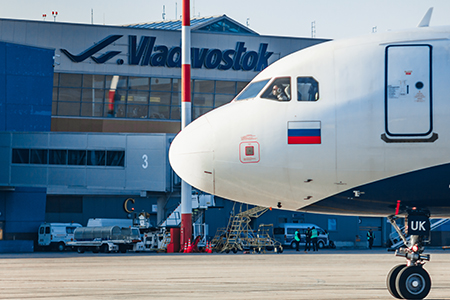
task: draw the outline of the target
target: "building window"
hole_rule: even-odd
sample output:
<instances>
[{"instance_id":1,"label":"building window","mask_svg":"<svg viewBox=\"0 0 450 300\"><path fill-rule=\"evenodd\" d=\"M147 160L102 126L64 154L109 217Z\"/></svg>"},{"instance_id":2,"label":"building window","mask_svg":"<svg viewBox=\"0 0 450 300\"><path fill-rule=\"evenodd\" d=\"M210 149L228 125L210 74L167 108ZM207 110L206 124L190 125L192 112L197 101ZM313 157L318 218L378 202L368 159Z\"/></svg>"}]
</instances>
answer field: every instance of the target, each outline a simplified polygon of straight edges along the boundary
<instances>
[{"instance_id":1,"label":"building window","mask_svg":"<svg viewBox=\"0 0 450 300\"><path fill-rule=\"evenodd\" d=\"M47 164L48 159L48 150L44 149L31 149L30 152L30 163L33 164Z\"/></svg>"},{"instance_id":2,"label":"building window","mask_svg":"<svg viewBox=\"0 0 450 300\"><path fill-rule=\"evenodd\" d=\"M108 166L124 166L124 163L125 151L107 151L107 155L106 164Z\"/></svg>"},{"instance_id":3,"label":"building window","mask_svg":"<svg viewBox=\"0 0 450 300\"><path fill-rule=\"evenodd\" d=\"M89 150L88 152L87 150L87 165L94 166L105 166L106 158L106 152L104 151Z\"/></svg>"},{"instance_id":4,"label":"building window","mask_svg":"<svg viewBox=\"0 0 450 300\"><path fill-rule=\"evenodd\" d=\"M233 100L234 96L235 95L226 94L216 94L215 97L215 103L214 108L219 107L232 101L230 100Z\"/></svg>"},{"instance_id":5,"label":"building window","mask_svg":"<svg viewBox=\"0 0 450 300\"><path fill-rule=\"evenodd\" d=\"M170 106L156 105L151 105L149 108L149 112L151 119L169 119L170 113Z\"/></svg>"},{"instance_id":6,"label":"building window","mask_svg":"<svg viewBox=\"0 0 450 300\"><path fill-rule=\"evenodd\" d=\"M72 87L72 88L76 87L81 88L82 84L82 75L80 74L73 74L61 73L60 76L59 82L59 86L66 87Z\"/></svg>"},{"instance_id":7,"label":"building window","mask_svg":"<svg viewBox=\"0 0 450 300\"><path fill-rule=\"evenodd\" d=\"M328 231L336 231L337 229L337 220L333 218L332 219L328 219Z\"/></svg>"},{"instance_id":8,"label":"building window","mask_svg":"<svg viewBox=\"0 0 450 300\"><path fill-rule=\"evenodd\" d=\"M82 94L81 112L81 116L99 117L103 117L103 109L104 95L105 91L102 89L83 89Z\"/></svg>"},{"instance_id":9,"label":"building window","mask_svg":"<svg viewBox=\"0 0 450 300\"><path fill-rule=\"evenodd\" d=\"M82 87L85 88L89 88L102 89L104 88L105 80L105 75L94 75L86 74L84 75L83 76L83 83Z\"/></svg>"},{"instance_id":10,"label":"building window","mask_svg":"<svg viewBox=\"0 0 450 300\"><path fill-rule=\"evenodd\" d=\"M29 149L13 149L12 152L12 163L27 164L29 163Z\"/></svg>"},{"instance_id":11,"label":"building window","mask_svg":"<svg viewBox=\"0 0 450 300\"><path fill-rule=\"evenodd\" d=\"M76 116L102 118L158 119L171 120L181 120L181 79L173 78L144 77L112 75L77 74L55 73L53 83L52 115L59 116ZM196 118L213 109L229 102L246 86L248 82L203 80L191 80L192 117Z\"/></svg>"},{"instance_id":12,"label":"building window","mask_svg":"<svg viewBox=\"0 0 450 300\"><path fill-rule=\"evenodd\" d=\"M44 165L48 164L53 165L88 166L115 166L124 167L125 157L125 150L77 150L55 149L20 149L12 149L12 164L35 164Z\"/></svg>"},{"instance_id":13,"label":"building window","mask_svg":"<svg viewBox=\"0 0 450 300\"><path fill-rule=\"evenodd\" d=\"M83 166L81 165L86 165L86 151L84 150L68 150L68 165L78 165Z\"/></svg>"},{"instance_id":14,"label":"building window","mask_svg":"<svg viewBox=\"0 0 450 300\"><path fill-rule=\"evenodd\" d=\"M129 89L134 90L139 90L148 91L149 89L150 79L146 77L129 77L128 85Z\"/></svg>"},{"instance_id":15,"label":"building window","mask_svg":"<svg viewBox=\"0 0 450 300\"><path fill-rule=\"evenodd\" d=\"M58 104L57 114L59 115L68 116L80 116L80 102L63 102L59 101Z\"/></svg>"},{"instance_id":16,"label":"building window","mask_svg":"<svg viewBox=\"0 0 450 300\"><path fill-rule=\"evenodd\" d=\"M49 164L64 165L68 164L67 163L67 150L49 150Z\"/></svg>"}]
</instances>

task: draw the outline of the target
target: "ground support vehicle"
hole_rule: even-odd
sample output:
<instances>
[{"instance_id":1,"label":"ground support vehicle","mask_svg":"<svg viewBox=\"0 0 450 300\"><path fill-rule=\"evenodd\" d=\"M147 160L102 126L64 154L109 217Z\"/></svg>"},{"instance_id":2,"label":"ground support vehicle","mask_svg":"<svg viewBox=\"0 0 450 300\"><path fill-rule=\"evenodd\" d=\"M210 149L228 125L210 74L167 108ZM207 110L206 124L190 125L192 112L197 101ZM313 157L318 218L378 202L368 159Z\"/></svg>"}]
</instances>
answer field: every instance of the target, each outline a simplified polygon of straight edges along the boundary
<instances>
[{"instance_id":1,"label":"ground support vehicle","mask_svg":"<svg viewBox=\"0 0 450 300\"><path fill-rule=\"evenodd\" d=\"M165 252L167 249L167 245L171 242L170 231L165 228L166 227L162 227L158 229L150 228L139 228L141 241L134 245L132 251L137 252L149 252L153 251L158 252Z\"/></svg>"},{"instance_id":2,"label":"ground support vehicle","mask_svg":"<svg viewBox=\"0 0 450 300\"><path fill-rule=\"evenodd\" d=\"M95 240L93 241L87 241L71 242L70 244L73 248L75 250L79 253L83 253L86 251L93 251L91 252L96 253L103 252L101 253L120 252L124 253L126 252L126 248L122 247L122 251L119 247L120 244L122 244L122 241L107 241Z\"/></svg>"},{"instance_id":3,"label":"ground support vehicle","mask_svg":"<svg viewBox=\"0 0 450 300\"><path fill-rule=\"evenodd\" d=\"M294 237L296 231L299 230L301 238L299 245L304 247L306 242L306 234L307 228L316 227L318 234L318 248L332 247L333 243L330 243L329 236L327 232L318 226L314 224L308 223L283 223L274 229L274 238L284 246L289 246L293 249L297 249L297 242Z\"/></svg>"},{"instance_id":4,"label":"ground support vehicle","mask_svg":"<svg viewBox=\"0 0 450 300\"><path fill-rule=\"evenodd\" d=\"M272 236L273 228L273 224L260 224L256 236L252 241L251 247L254 251L259 252L273 251L276 253L283 253L283 247L279 241L275 240Z\"/></svg>"},{"instance_id":5,"label":"ground support vehicle","mask_svg":"<svg viewBox=\"0 0 450 300\"><path fill-rule=\"evenodd\" d=\"M116 226L107 226L103 227L81 227L76 229L74 233L74 241L67 244L79 253L83 253L86 251L91 251L95 253L101 252L106 253L120 251L118 252L124 253L128 250L133 250L137 243L141 242L140 237L139 229L135 227L123 228Z\"/></svg>"},{"instance_id":6,"label":"ground support vehicle","mask_svg":"<svg viewBox=\"0 0 450 300\"><path fill-rule=\"evenodd\" d=\"M64 251L68 242L72 242L74 239L74 232L76 228L82 227L82 225L77 223L44 223L40 225L38 232L38 245L44 249L52 249L60 251Z\"/></svg>"}]
</instances>

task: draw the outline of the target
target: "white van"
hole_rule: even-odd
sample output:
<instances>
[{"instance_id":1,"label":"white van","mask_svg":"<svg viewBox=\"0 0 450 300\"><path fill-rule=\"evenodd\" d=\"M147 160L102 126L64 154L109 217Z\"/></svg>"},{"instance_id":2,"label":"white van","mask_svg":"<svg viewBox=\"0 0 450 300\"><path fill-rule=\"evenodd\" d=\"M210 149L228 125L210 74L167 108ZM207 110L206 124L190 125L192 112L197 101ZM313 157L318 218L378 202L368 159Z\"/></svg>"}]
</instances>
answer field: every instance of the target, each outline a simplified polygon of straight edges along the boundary
<instances>
[{"instance_id":1,"label":"white van","mask_svg":"<svg viewBox=\"0 0 450 300\"><path fill-rule=\"evenodd\" d=\"M83 225L76 223L44 223L40 225L38 233L38 244L43 247L56 249L60 251L65 250L66 244L68 242L73 241L75 229Z\"/></svg>"},{"instance_id":2,"label":"white van","mask_svg":"<svg viewBox=\"0 0 450 300\"><path fill-rule=\"evenodd\" d=\"M295 232L299 229L301 237L300 245L304 246L306 242L306 236L305 232L309 226L310 230L313 226L318 232L318 246L321 250L321 248L328 247L330 243L327 232L318 226L314 224L308 223L283 223L274 229L274 238L278 241L285 246L289 246L293 249L296 249L297 245L297 242L294 238Z\"/></svg>"}]
</instances>

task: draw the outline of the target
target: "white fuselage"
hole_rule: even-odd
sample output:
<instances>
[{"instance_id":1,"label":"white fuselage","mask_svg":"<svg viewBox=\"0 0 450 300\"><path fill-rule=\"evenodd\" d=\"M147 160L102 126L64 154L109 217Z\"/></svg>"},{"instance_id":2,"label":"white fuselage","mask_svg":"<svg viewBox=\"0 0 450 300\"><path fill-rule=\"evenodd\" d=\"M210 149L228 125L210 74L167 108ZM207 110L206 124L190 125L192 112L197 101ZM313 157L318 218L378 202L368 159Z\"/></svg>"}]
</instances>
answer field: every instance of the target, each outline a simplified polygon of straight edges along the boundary
<instances>
[{"instance_id":1,"label":"white fuselage","mask_svg":"<svg viewBox=\"0 0 450 300\"><path fill-rule=\"evenodd\" d=\"M376 201L384 197L403 199L405 187L378 192L376 199L365 193L361 186L415 171L450 163L450 136L447 132L450 126L450 28L418 28L410 31L372 35L360 38L329 42L308 48L281 59L264 70L250 83L269 80L256 96L231 102L197 119L183 130L173 141L169 155L172 167L181 178L193 186L206 192L233 200L257 205L297 210L348 191L356 198L367 198ZM276 78L290 78L290 101L264 98L263 95ZM299 78L312 78L318 82L318 98L313 101L299 101L301 90ZM313 129L319 133L318 141L302 143L288 143L289 129ZM450 177L446 187L450 196ZM360 211L361 215L371 213Z\"/></svg>"}]
</instances>

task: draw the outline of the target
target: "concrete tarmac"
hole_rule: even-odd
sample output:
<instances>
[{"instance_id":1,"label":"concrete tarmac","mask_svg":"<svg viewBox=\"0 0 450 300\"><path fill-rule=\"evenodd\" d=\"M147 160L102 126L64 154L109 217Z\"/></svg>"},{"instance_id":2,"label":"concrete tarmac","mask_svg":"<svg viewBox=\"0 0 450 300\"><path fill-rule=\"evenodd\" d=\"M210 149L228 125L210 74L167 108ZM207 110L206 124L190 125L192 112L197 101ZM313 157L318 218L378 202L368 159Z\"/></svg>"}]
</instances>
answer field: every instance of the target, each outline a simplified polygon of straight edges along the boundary
<instances>
[{"instance_id":1,"label":"concrete tarmac","mask_svg":"<svg viewBox=\"0 0 450 300\"><path fill-rule=\"evenodd\" d=\"M66 252L60 253L0 254L0 299L273 299L394 299L386 289L386 276L392 267L405 261L384 249L364 250L327 250L306 253L288 250L281 254L159 254L153 253L99 254ZM450 250L435 250L426 251L431 254L431 260L425 267L432 277L432 290L426 299L450 299Z\"/></svg>"}]
</instances>

